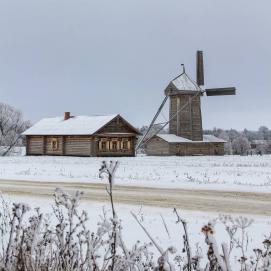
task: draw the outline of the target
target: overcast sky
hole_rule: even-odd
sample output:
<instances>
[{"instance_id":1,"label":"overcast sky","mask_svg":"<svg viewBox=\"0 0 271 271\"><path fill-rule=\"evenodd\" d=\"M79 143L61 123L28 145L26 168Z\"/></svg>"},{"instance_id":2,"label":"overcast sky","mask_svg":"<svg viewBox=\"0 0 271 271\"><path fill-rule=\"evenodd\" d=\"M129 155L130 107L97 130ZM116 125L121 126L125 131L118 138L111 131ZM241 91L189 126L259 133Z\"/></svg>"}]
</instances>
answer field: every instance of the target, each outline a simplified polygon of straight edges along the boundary
<instances>
[{"instance_id":1,"label":"overcast sky","mask_svg":"<svg viewBox=\"0 0 271 271\"><path fill-rule=\"evenodd\" d=\"M261 125L271 126L271 90L270 86L271 42L271 0L185 0L96 0L0 0L0 101L10 104L22 110L26 118L34 122L44 117L61 115L65 111L70 111L76 115L85 115L119 113L136 126L149 123L164 96L164 89L170 80L181 72L181 63L185 63L188 74L195 79L195 54L198 49L203 50L205 55L205 75L206 87L214 87L237 86L237 96L203 97L202 101L203 121L204 128L220 127L241 129L245 128L256 129ZM163 114L168 115L167 109Z\"/></svg>"}]
</instances>

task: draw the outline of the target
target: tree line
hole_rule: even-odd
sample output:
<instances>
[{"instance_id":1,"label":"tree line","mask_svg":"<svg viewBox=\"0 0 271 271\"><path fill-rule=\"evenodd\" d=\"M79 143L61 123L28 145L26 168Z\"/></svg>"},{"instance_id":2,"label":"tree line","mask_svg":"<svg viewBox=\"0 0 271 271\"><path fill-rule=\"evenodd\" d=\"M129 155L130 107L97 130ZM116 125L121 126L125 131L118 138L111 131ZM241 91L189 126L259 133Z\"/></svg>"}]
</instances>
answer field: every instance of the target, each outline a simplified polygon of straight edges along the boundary
<instances>
[{"instance_id":1,"label":"tree line","mask_svg":"<svg viewBox=\"0 0 271 271\"><path fill-rule=\"evenodd\" d=\"M260 126L257 131L253 131L246 129L242 131L238 131L234 129L224 130L220 128L216 128L209 130L204 131L205 134L211 134L219 138L226 140L227 142L225 145L225 152L228 154L238 154L242 155L249 154L265 154L271 152L271 131L265 126Z\"/></svg>"}]
</instances>

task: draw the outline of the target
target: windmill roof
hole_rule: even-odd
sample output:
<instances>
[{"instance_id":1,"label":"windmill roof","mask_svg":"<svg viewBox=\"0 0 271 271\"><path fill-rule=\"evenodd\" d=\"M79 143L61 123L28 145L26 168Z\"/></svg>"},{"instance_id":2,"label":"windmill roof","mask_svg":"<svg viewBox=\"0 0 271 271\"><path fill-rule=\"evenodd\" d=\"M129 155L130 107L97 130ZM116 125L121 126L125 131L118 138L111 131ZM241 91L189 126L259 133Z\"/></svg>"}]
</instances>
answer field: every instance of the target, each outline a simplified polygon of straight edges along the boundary
<instances>
[{"instance_id":1,"label":"windmill roof","mask_svg":"<svg viewBox=\"0 0 271 271\"><path fill-rule=\"evenodd\" d=\"M185 91L199 91L201 90L197 84L184 72L183 73L171 81L171 82L178 90Z\"/></svg>"},{"instance_id":2,"label":"windmill roof","mask_svg":"<svg viewBox=\"0 0 271 271\"><path fill-rule=\"evenodd\" d=\"M226 143L226 141L222 139L216 137L212 135L203 135L203 140L201 141L193 141L189 139L175 135L176 134L157 134L157 136L169 143Z\"/></svg>"},{"instance_id":3,"label":"windmill roof","mask_svg":"<svg viewBox=\"0 0 271 271\"><path fill-rule=\"evenodd\" d=\"M116 114L115 115L99 116L78 116L72 117L67 120L64 120L63 117L46 118L41 120L25 131L22 135L89 135L93 134L112 120L119 115Z\"/></svg>"}]
</instances>

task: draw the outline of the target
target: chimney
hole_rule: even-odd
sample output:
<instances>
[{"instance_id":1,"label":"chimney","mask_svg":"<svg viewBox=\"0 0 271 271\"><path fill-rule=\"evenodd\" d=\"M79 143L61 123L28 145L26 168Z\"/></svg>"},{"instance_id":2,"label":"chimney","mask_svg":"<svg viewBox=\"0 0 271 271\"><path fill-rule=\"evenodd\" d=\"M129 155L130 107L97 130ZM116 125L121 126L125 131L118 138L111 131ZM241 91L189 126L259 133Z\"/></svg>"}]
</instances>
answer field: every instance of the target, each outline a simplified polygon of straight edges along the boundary
<instances>
[{"instance_id":1,"label":"chimney","mask_svg":"<svg viewBox=\"0 0 271 271\"><path fill-rule=\"evenodd\" d=\"M65 112L64 115L64 120L66 120L70 119L71 115L70 116L70 112Z\"/></svg>"}]
</instances>

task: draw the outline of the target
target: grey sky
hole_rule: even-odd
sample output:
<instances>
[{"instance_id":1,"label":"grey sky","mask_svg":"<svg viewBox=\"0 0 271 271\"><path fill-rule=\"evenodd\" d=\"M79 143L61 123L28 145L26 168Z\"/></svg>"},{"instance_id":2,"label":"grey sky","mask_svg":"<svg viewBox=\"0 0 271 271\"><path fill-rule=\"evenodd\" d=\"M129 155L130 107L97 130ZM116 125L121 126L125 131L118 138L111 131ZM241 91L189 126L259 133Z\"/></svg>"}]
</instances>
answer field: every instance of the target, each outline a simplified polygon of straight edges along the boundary
<instances>
[{"instance_id":1,"label":"grey sky","mask_svg":"<svg viewBox=\"0 0 271 271\"><path fill-rule=\"evenodd\" d=\"M238 95L230 97L204 97L202 105L204 128L220 127L241 129L246 128L255 129L262 125L271 126L270 110L271 96L270 81L271 45L271 0L254 1L250 0L171 0L72 0L0 0L0 100L20 108L28 119L35 121L44 117L61 115L65 111L70 111L74 114L97 114L120 113L136 126L140 126L149 122L163 98L163 91L169 81L181 72L181 63L185 63L188 74L195 78L195 51L202 48L205 54L206 87L237 86Z\"/></svg>"}]
</instances>

